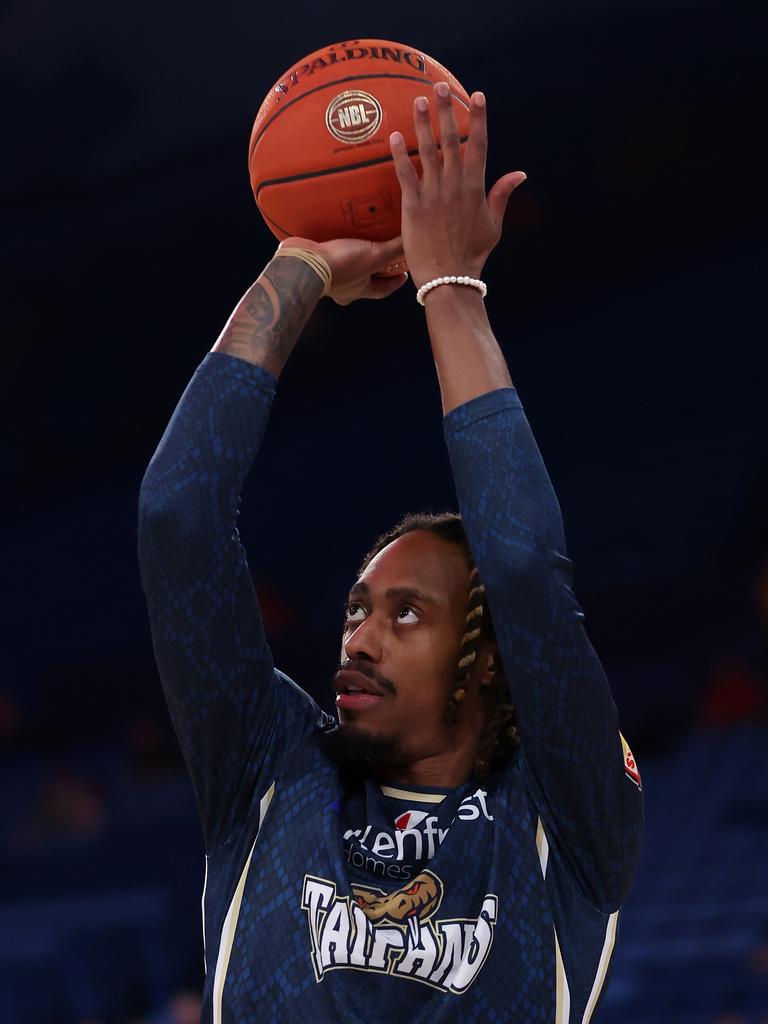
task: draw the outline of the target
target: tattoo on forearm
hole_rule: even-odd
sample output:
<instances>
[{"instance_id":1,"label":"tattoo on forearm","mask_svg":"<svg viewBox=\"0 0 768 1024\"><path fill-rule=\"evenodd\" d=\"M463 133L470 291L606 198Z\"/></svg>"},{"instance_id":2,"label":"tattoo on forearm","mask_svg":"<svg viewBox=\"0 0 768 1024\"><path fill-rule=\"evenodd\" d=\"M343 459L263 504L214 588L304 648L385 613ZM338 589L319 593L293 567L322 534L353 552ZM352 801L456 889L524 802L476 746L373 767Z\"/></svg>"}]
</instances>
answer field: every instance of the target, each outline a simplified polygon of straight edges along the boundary
<instances>
[{"instance_id":1,"label":"tattoo on forearm","mask_svg":"<svg viewBox=\"0 0 768 1024\"><path fill-rule=\"evenodd\" d=\"M245 310L253 322L252 329L260 333L270 331L276 324L279 318L281 307L279 296L266 272L257 283L257 288L245 298Z\"/></svg>"},{"instance_id":2,"label":"tattoo on forearm","mask_svg":"<svg viewBox=\"0 0 768 1024\"><path fill-rule=\"evenodd\" d=\"M273 259L238 305L212 351L225 352L261 366L276 376L280 373L323 289L322 281L313 270L300 260L286 257Z\"/></svg>"}]
</instances>

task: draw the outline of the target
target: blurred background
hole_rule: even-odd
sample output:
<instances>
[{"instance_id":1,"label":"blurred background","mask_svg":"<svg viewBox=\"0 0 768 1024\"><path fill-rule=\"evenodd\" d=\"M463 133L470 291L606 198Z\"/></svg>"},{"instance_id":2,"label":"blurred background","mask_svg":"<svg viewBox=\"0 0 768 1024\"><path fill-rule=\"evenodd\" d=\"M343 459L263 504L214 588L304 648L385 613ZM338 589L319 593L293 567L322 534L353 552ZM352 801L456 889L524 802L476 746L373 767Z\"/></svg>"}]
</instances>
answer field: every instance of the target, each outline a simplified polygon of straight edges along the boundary
<instances>
[{"instance_id":1,"label":"blurred background","mask_svg":"<svg viewBox=\"0 0 768 1024\"><path fill-rule=\"evenodd\" d=\"M489 181L515 168L529 175L510 202L503 241L486 266L489 312L559 496L588 632L605 665L646 787L647 829L641 866L623 914L611 982L594 1019L605 1024L767 1024L768 1015L768 404L765 398L764 170L757 159L766 32L764 4L681 0L518 0L508 5L390 5L385 14L347 3L259 8L232 0L212 4L10 1L0 16L0 69L4 114L0 180L4 429L0 435L8 498L2 504L3 652L0 685L0 1017L3 1024L197 1024L202 971L200 912L204 852L192 795L162 697L136 561L136 507L140 480L179 397L239 298L276 247L250 196L245 157L251 123L267 89L302 54L343 38L377 36L421 47L489 98ZM244 492L240 523L277 663L328 707L345 593L371 540L405 511L456 507L422 312L410 284L383 305L319 306L281 382L265 444ZM338 496L338 483L354 485L355 504Z\"/></svg>"}]
</instances>

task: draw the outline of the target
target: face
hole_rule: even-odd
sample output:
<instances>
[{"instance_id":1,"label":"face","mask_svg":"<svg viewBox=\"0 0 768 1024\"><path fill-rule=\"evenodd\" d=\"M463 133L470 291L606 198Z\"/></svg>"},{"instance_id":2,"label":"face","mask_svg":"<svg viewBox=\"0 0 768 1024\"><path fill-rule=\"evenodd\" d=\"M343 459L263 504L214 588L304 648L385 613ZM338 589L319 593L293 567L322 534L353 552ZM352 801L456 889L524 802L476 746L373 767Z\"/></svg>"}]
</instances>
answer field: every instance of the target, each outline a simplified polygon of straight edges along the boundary
<instances>
[{"instance_id":1,"label":"face","mask_svg":"<svg viewBox=\"0 0 768 1024\"><path fill-rule=\"evenodd\" d=\"M442 717L454 684L461 638L464 630L469 588L469 572L462 548L426 531L416 530L393 541L373 559L349 593L341 656L341 668L335 677L340 734L363 749L375 737L370 753L392 761L407 762L440 753L451 741Z\"/></svg>"}]
</instances>

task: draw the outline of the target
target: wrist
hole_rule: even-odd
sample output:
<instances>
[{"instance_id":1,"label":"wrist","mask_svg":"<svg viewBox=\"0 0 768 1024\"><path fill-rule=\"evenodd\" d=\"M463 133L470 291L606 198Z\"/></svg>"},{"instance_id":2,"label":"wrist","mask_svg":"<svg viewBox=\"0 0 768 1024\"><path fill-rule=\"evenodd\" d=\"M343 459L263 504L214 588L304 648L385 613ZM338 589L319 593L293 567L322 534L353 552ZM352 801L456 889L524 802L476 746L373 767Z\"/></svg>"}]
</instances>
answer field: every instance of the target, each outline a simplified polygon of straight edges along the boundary
<instances>
[{"instance_id":1,"label":"wrist","mask_svg":"<svg viewBox=\"0 0 768 1024\"><path fill-rule=\"evenodd\" d=\"M302 260L287 257L278 259L273 258L259 277L240 300L212 350L226 353L261 367L278 378L300 334L323 293L323 283L319 274Z\"/></svg>"},{"instance_id":2,"label":"wrist","mask_svg":"<svg viewBox=\"0 0 768 1024\"><path fill-rule=\"evenodd\" d=\"M317 274L323 286L321 297L330 293L333 282L333 277L330 265L327 261L317 250L314 242L298 239L305 243L301 246L289 245L285 242L281 243L272 259L284 258L292 260L298 260L304 263Z\"/></svg>"},{"instance_id":3,"label":"wrist","mask_svg":"<svg viewBox=\"0 0 768 1024\"><path fill-rule=\"evenodd\" d=\"M485 317L485 302L481 291L468 285L448 285L442 285L431 290L424 295L424 308L428 318L432 315L439 313L460 313L466 311L475 315L480 313Z\"/></svg>"},{"instance_id":4,"label":"wrist","mask_svg":"<svg viewBox=\"0 0 768 1024\"><path fill-rule=\"evenodd\" d=\"M451 275L437 277L425 283L418 288L416 297L419 304L425 306L428 300L434 295L447 292L461 296L463 294L473 294L484 301L488 288L483 280L466 275Z\"/></svg>"},{"instance_id":5,"label":"wrist","mask_svg":"<svg viewBox=\"0 0 768 1024\"><path fill-rule=\"evenodd\" d=\"M445 276L467 276L481 280L486 261L473 258L449 259L448 261L425 266L417 264L415 271L411 268L411 274L414 284L419 287L437 278Z\"/></svg>"}]
</instances>

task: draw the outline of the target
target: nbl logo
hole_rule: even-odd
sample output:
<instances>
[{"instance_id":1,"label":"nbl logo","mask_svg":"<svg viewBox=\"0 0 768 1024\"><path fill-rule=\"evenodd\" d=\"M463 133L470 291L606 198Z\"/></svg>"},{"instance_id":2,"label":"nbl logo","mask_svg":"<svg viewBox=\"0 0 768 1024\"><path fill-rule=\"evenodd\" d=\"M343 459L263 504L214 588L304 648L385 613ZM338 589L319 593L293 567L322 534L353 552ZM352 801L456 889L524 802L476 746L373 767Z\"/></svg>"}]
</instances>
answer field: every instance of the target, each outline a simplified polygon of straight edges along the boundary
<instances>
[{"instance_id":1,"label":"nbl logo","mask_svg":"<svg viewBox=\"0 0 768 1024\"><path fill-rule=\"evenodd\" d=\"M371 94L357 90L348 90L337 95L326 108L326 126L333 137L342 142L352 144L364 141L372 136L379 129L382 119L382 111L378 100Z\"/></svg>"}]
</instances>

